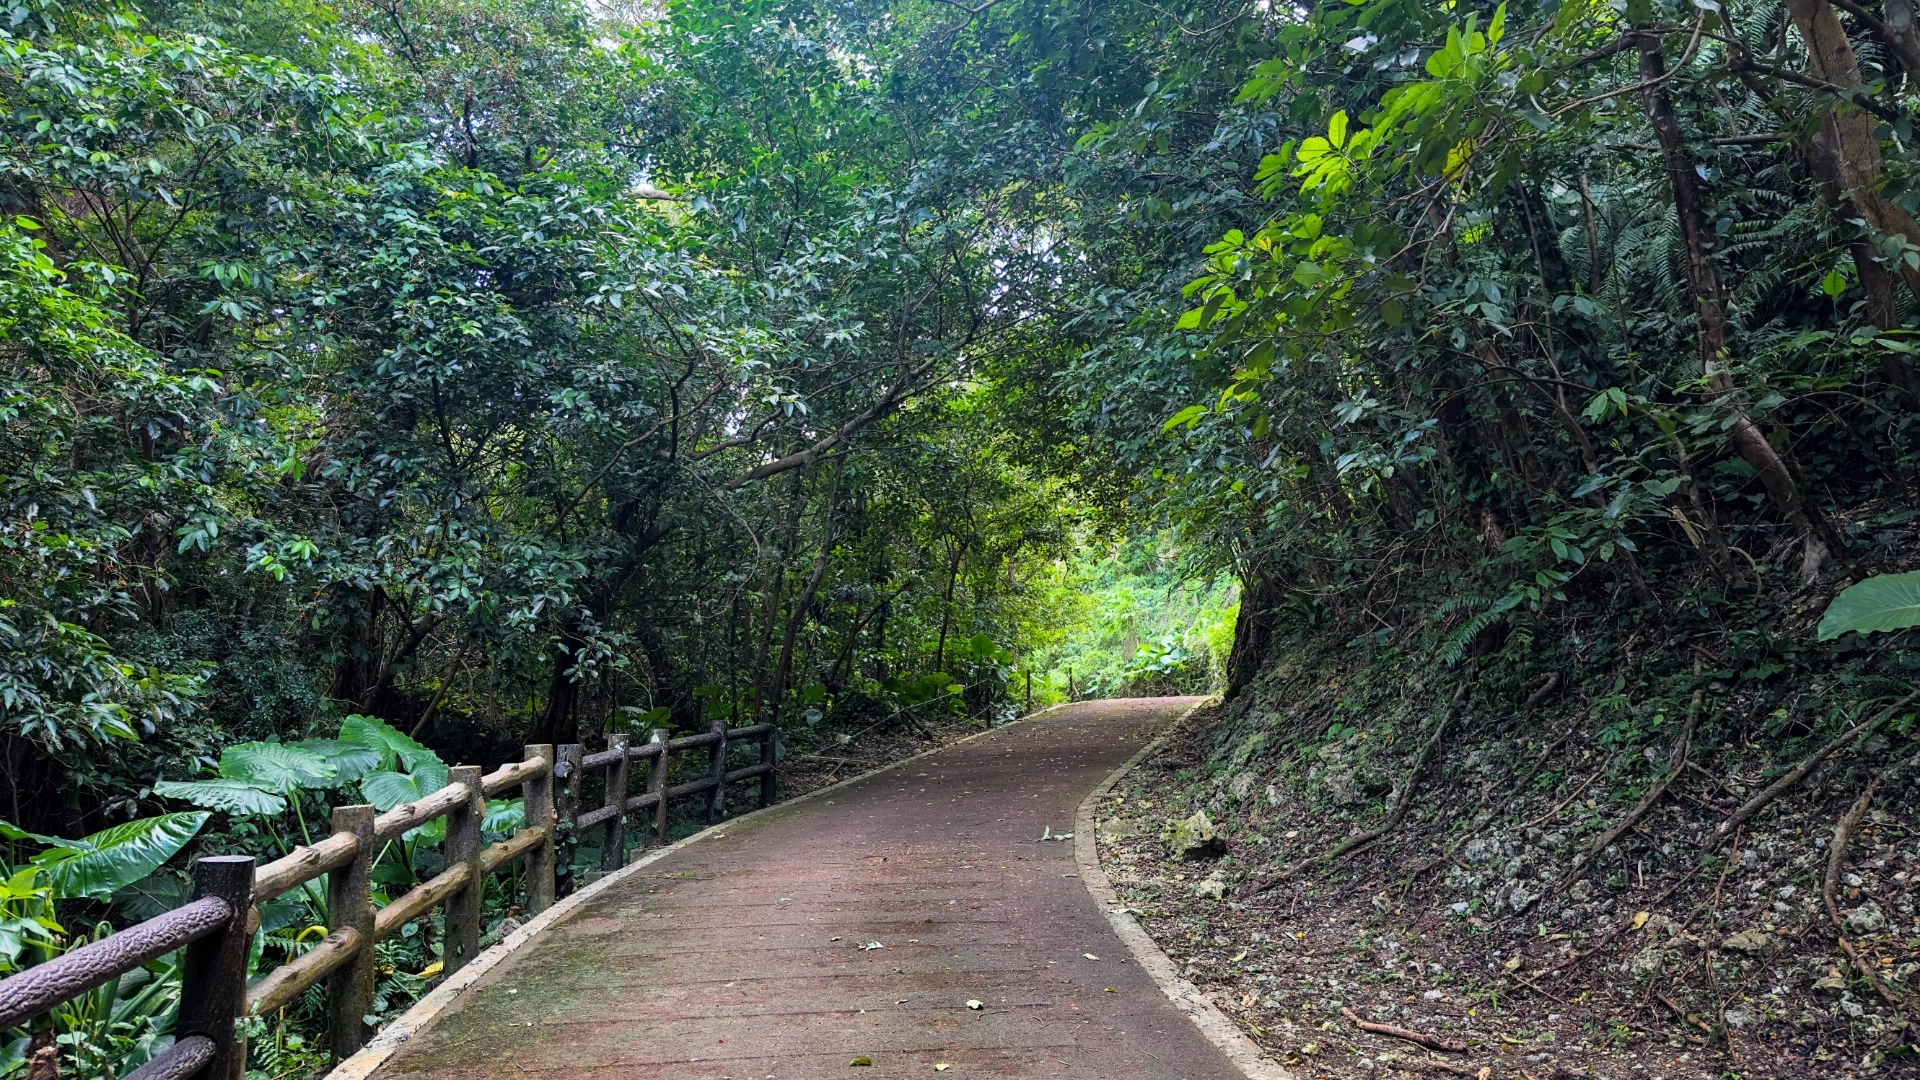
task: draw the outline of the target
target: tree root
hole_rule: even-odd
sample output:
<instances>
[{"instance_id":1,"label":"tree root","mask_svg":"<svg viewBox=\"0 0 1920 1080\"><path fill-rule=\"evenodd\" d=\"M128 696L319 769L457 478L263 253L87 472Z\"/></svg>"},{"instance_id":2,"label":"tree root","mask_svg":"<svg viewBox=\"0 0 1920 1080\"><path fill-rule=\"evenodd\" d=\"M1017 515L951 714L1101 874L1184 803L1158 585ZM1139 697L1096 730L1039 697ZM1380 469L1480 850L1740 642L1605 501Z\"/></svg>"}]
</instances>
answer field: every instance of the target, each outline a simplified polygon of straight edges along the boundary
<instances>
[{"instance_id":1,"label":"tree root","mask_svg":"<svg viewBox=\"0 0 1920 1080\"><path fill-rule=\"evenodd\" d=\"M1916 689L1863 724L1852 729L1826 744L1740 807L1716 828L1704 847L1711 852L1727 839L1737 828L1801 782L1813 769L1848 742L1870 733L1891 716L1920 698L1920 689Z\"/></svg>"},{"instance_id":2,"label":"tree root","mask_svg":"<svg viewBox=\"0 0 1920 1080\"><path fill-rule=\"evenodd\" d=\"M1556 817L1597 779L1607 771L1618 757L1618 753L1610 756L1594 774L1575 788L1567 797L1545 814L1519 826L1521 830L1540 826Z\"/></svg>"},{"instance_id":3,"label":"tree root","mask_svg":"<svg viewBox=\"0 0 1920 1080\"><path fill-rule=\"evenodd\" d=\"M1341 1013L1356 1026L1362 1030L1411 1042L1432 1049L1463 1054L1468 1048L1465 1040L1449 1039L1396 1026L1363 1020L1350 1008L1343 1007Z\"/></svg>"},{"instance_id":4,"label":"tree root","mask_svg":"<svg viewBox=\"0 0 1920 1080\"><path fill-rule=\"evenodd\" d=\"M1640 822L1663 797L1673 782L1684 772L1691 739L1702 711L1704 688L1697 688L1693 694L1684 728L1670 756L1667 770L1629 813L1595 841L1587 850L1578 857L1569 872L1550 892L1549 899L1556 898L1590 867L1597 856ZM1697 676L1702 668L1702 653L1696 648L1694 671Z\"/></svg>"},{"instance_id":5,"label":"tree root","mask_svg":"<svg viewBox=\"0 0 1920 1080\"><path fill-rule=\"evenodd\" d=\"M1853 835L1864 818L1881 781L1877 775L1871 781L1846 814L1836 824L1823 883L1823 900L1839 944L1852 961L1857 970L1889 1005L1899 1009L1901 1002L1879 979L1872 964L1845 936L1844 926L1837 904L1837 890Z\"/></svg>"},{"instance_id":6,"label":"tree root","mask_svg":"<svg viewBox=\"0 0 1920 1080\"><path fill-rule=\"evenodd\" d=\"M1460 679L1434 734L1424 747L1409 773L1393 810L1380 827L1351 836L1326 852L1302 860L1273 874L1248 882L1238 890L1240 895L1257 895L1273 888L1305 869L1334 860L1356 849L1377 841L1398 827L1411 809L1416 788L1442 740L1471 681L1472 668Z\"/></svg>"}]
</instances>

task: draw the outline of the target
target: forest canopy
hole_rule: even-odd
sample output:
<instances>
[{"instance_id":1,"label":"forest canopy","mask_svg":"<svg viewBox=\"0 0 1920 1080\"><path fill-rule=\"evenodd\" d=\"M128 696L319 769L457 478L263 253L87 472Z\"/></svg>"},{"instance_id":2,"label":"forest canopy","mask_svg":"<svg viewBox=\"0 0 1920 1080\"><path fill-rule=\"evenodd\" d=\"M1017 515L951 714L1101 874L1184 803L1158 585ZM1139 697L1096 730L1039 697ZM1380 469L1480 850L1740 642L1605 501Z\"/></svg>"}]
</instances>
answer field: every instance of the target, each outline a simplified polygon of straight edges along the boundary
<instances>
[{"instance_id":1,"label":"forest canopy","mask_svg":"<svg viewBox=\"0 0 1920 1080\"><path fill-rule=\"evenodd\" d=\"M354 716L462 762L627 730L775 721L787 748L939 715L988 721L1072 693L1243 690L1290 640L1320 638L1521 689L1591 670L1649 686L1680 671L1693 644L1780 709L1755 735L1782 746L1907 684L1914 657L1864 634L1812 634L1834 585L1911 566L1920 231L1912 115L1920 49L1908 0L1422 2L685 0L622 7L565 0L18 1L0 32L0 440L8 509L0 531L0 717L10 822L71 837L184 807L155 786L207 780L233 744L334 740ZM1844 689L1815 701L1785 688L1810 672Z\"/></svg>"}]
</instances>

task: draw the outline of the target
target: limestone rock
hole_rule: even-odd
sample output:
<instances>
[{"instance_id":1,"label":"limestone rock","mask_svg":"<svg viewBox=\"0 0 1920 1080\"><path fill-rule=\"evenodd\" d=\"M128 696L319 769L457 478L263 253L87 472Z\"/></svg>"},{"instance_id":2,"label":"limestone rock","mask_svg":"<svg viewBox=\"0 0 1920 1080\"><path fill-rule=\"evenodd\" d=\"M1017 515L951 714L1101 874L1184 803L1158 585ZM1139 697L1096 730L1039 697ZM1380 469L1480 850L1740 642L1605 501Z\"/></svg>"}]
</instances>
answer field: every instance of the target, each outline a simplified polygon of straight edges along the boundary
<instances>
[{"instance_id":1,"label":"limestone rock","mask_svg":"<svg viewBox=\"0 0 1920 1080\"><path fill-rule=\"evenodd\" d=\"M1732 935L1723 940L1721 948L1751 954L1758 954L1771 951L1777 941L1774 935L1755 929L1749 929Z\"/></svg>"},{"instance_id":2,"label":"limestone rock","mask_svg":"<svg viewBox=\"0 0 1920 1080\"><path fill-rule=\"evenodd\" d=\"M1844 921L1849 931L1858 935L1872 935L1884 932L1888 926L1887 917L1877 903L1869 902L1845 912Z\"/></svg>"},{"instance_id":3,"label":"limestone rock","mask_svg":"<svg viewBox=\"0 0 1920 1080\"><path fill-rule=\"evenodd\" d=\"M1225 898L1229 887L1221 874L1216 872L1192 887L1193 894L1201 899L1220 900Z\"/></svg>"},{"instance_id":4,"label":"limestone rock","mask_svg":"<svg viewBox=\"0 0 1920 1080\"><path fill-rule=\"evenodd\" d=\"M1227 844L1217 833L1214 825L1204 811L1196 811L1193 815L1174 825L1169 844L1170 853L1173 857L1190 860L1198 860L1216 857L1225 853Z\"/></svg>"}]
</instances>

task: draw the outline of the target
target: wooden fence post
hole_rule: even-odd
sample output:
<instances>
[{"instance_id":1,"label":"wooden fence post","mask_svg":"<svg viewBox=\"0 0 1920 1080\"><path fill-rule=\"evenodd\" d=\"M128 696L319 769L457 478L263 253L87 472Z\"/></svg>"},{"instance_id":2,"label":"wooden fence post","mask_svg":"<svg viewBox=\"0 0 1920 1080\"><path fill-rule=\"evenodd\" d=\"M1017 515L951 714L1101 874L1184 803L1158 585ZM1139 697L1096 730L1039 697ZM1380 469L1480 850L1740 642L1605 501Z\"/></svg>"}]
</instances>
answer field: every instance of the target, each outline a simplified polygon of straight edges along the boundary
<instances>
[{"instance_id":1,"label":"wooden fence post","mask_svg":"<svg viewBox=\"0 0 1920 1080\"><path fill-rule=\"evenodd\" d=\"M545 838L527 852L524 865L526 888L525 912L530 916L539 914L553 904L556 889L555 866L555 827L553 767L557 761L553 744L531 744L524 747L523 756L527 759L543 758L550 764L547 773L523 783L522 794L527 827L545 829Z\"/></svg>"},{"instance_id":2,"label":"wooden fence post","mask_svg":"<svg viewBox=\"0 0 1920 1080\"><path fill-rule=\"evenodd\" d=\"M705 812L705 820L708 825L716 824L724 818L726 791L725 775L728 755L727 727L724 718L716 718L712 723L711 731L718 738L709 747L709 776L713 784L708 793Z\"/></svg>"},{"instance_id":3,"label":"wooden fence post","mask_svg":"<svg viewBox=\"0 0 1920 1080\"><path fill-rule=\"evenodd\" d=\"M759 804L762 808L773 805L777 793L775 772L773 768L776 762L776 730L771 724L767 731L763 732L759 739L759 763L768 767L761 775Z\"/></svg>"},{"instance_id":4,"label":"wooden fence post","mask_svg":"<svg viewBox=\"0 0 1920 1080\"><path fill-rule=\"evenodd\" d=\"M1025 705L1024 714L1031 714L1032 710L1032 673L1029 669L1025 674Z\"/></svg>"},{"instance_id":5,"label":"wooden fence post","mask_svg":"<svg viewBox=\"0 0 1920 1080\"><path fill-rule=\"evenodd\" d=\"M195 898L216 896L228 903L233 916L221 931L187 945L181 967L182 993L175 1026L177 1038L203 1034L214 1043L213 1056L200 1075L208 1080L242 1080L245 1073L245 1046L236 1029L236 1019L245 1012L246 970L251 935L248 931L255 863L251 856L214 856L195 861Z\"/></svg>"},{"instance_id":6,"label":"wooden fence post","mask_svg":"<svg viewBox=\"0 0 1920 1080\"><path fill-rule=\"evenodd\" d=\"M652 758L648 790L659 795L654 808L655 813L653 831L655 844L662 847L667 842L668 828L668 805L666 796L668 772L668 753L664 748L670 738L670 730L663 728L653 728L649 740L664 747Z\"/></svg>"},{"instance_id":7,"label":"wooden fence post","mask_svg":"<svg viewBox=\"0 0 1920 1080\"><path fill-rule=\"evenodd\" d=\"M560 781L556 791L557 825L564 830L564 839L557 853L555 892L557 896L569 895L574 889L574 862L577 838L572 824L578 815L583 783L583 770L584 747L579 744L566 744L557 748L556 775Z\"/></svg>"},{"instance_id":8,"label":"wooden fence post","mask_svg":"<svg viewBox=\"0 0 1920 1080\"><path fill-rule=\"evenodd\" d=\"M326 985L329 1048L335 1064L360 1050L372 1032L363 1018L373 1013L376 975L374 910L371 898L371 872L376 855L374 832L375 808L370 805L353 805L334 808L330 822L333 834L351 833L357 841L353 861L328 874L328 930L350 928L359 936L353 957L329 975Z\"/></svg>"},{"instance_id":9,"label":"wooden fence post","mask_svg":"<svg viewBox=\"0 0 1920 1080\"><path fill-rule=\"evenodd\" d=\"M451 975L469 963L479 952L485 879L480 858L482 847L481 828L485 813L485 800L482 785L483 769L479 766L454 766L449 773L449 783L468 785L468 799L446 816L445 862L449 868L463 862L468 866L468 884L447 900L444 920L445 928L442 951L443 977Z\"/></svg>"},{"instance_id":10,"label":"wooden fence post","mask_svg":"<svg viewBox=\"0 0 1920 1080\"><path fill-rule=\"evenodd\" d=\"M629 734L611 734L607 739L609 749L618 749L623 752L607 769L606 800L605 805L619 808L605 827L602 849L601 870L610 872L623 867L625 854L625 803L628 791L629 760L625 752L632 741Z\"/></svg>"}]
</instances>

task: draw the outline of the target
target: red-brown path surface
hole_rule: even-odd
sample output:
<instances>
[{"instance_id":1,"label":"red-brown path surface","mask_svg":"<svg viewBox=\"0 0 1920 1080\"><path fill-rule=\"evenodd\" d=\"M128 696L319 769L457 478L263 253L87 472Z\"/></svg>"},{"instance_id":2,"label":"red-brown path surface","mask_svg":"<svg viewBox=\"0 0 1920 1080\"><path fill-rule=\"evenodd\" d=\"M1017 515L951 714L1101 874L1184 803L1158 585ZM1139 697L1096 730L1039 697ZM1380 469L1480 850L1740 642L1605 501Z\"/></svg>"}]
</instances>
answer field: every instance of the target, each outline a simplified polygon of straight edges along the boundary
<instances>
[{"instance_id":1,"label":"red-brown path surface","mask_svg":"<svg viewBox=\"0 0 1920 1080\"><path fill-rule=\"evenodd\" d=\"M675 852L601 893L490 971L377 1072L381 1079L534 1077L603 1080L791 1080L932 1077L935 1063L951 1063L943 1078L1010 1077L1086 1080L1240 1080L1241 1075L1169 1002L1127 953L1077 876L1071 842L1035 842L1045 829L1067 833L1084 796L1195 699L1142 699L1074 705L737 824Z\"/></svg>"}]
</instances>

